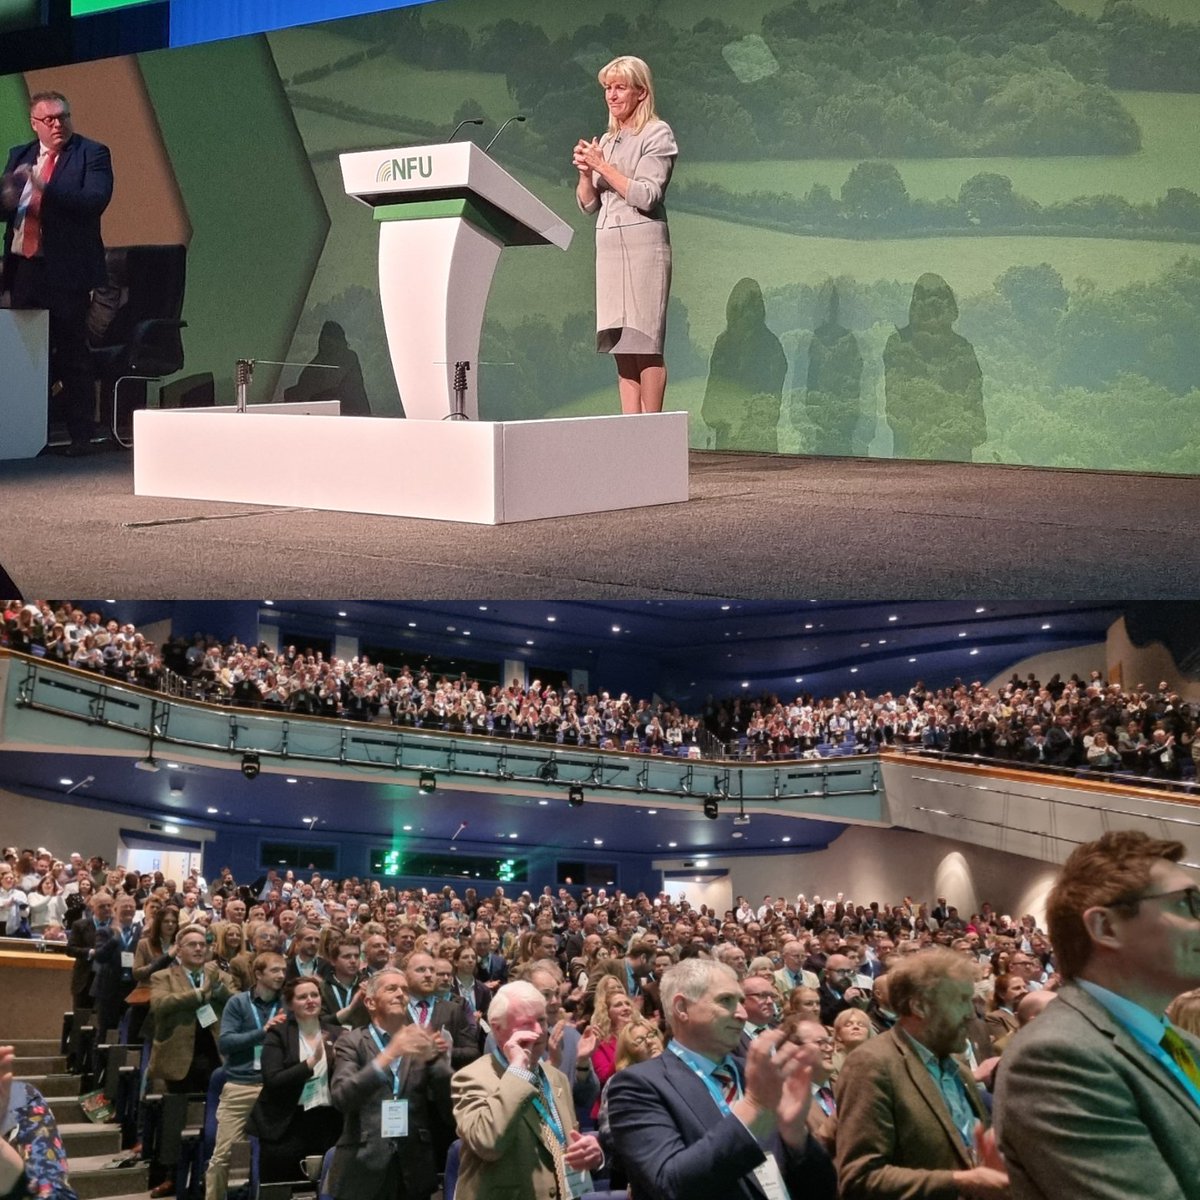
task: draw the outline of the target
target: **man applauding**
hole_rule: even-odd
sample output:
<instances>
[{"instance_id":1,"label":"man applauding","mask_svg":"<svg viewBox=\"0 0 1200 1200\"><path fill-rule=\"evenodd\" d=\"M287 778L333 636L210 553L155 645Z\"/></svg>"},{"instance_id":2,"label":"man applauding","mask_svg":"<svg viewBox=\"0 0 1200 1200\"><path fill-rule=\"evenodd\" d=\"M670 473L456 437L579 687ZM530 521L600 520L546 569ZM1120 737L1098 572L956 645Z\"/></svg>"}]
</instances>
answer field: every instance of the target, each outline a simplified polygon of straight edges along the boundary
<instances>
[{"instance_id":1,"label":"man applauding","mask_svg":"<svg viewBox=\"0 0 1200 1200\"><path fill-rule=\"evenodd\" d=\"M830 1200L836 1194L832 1167L823 1149L808 1137L807 1121L816 1049L785 1043L779 1031L762 1032L749 1046L743 1071L732 1057L746 1020L742 988L731 968L702 957L685 959L665 972L659 989L672 1037L665 1054L617 1073L608 1087L608 1108L615 1152L624 1165L635 1200L753 1200L786 1194L811 1200Z\"/></svg>"}]
</instances>

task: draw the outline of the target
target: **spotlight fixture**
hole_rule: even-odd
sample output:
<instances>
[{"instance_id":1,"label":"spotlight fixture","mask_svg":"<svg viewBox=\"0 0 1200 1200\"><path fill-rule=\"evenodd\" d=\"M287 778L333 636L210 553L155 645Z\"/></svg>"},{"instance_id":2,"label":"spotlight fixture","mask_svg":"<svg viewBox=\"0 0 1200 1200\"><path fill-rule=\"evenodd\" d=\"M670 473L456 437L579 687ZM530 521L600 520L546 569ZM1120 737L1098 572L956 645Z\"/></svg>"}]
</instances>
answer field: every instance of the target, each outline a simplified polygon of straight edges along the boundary
<instances>
[{"instance_id":1,"label":"spotlight fixture","mask_svg":"<svg viewBox=\"0 0 1200 1200\"><path fill-rule=\"evenodd\" d=\"M553 782L557 779L558 771L557 764L552 758L539 767L537 773L540 780L547 783Z\"/></svg>"},{"instance_id":2,"label":"spotlight fixture","mask_svg":"<svg viewBox=\"0 0 1200 1200\"><path fill-rule=\"evenodd\" d=\"M257 778L260 772L260 764L259 755L252 753L244 753L241 762L241 771L244 777L248 780L253 780Z\"/></svg>"},{"instance_id":3,"label":"spotlight fixture","mask_svg":"<svg viewBox=\"0 0 1200 1200\"><path fill-rule=\"evenodd\" d=\"M708 798L703 803L703 812L706 819L715 820L719 818L719 802L714 798Z\"/></svg>"},{"instance_id":4,"label":"spotlight fixture","mask_svg":"<svg viewBox=\"0 0 1200 1200\"><path fill-rule=\"evenodd\" d=\"M568 790L567 798L569 806L573 808L581 807L584 803L584 795L582 787L578 785L571 785Z\"/></svg>"},{"instance_id":5,"label":"spotlight fixture","mask_svg":"<svg viewBox=\"0 0 1200 1200\"><path fill-rule=\"evenodd\" d=\"M420 795L427 795L432 793L436 790L437 784L436 775L430 771L422 771L419 776L418 783L418 790Z\"/></svg>"}]
</instances>

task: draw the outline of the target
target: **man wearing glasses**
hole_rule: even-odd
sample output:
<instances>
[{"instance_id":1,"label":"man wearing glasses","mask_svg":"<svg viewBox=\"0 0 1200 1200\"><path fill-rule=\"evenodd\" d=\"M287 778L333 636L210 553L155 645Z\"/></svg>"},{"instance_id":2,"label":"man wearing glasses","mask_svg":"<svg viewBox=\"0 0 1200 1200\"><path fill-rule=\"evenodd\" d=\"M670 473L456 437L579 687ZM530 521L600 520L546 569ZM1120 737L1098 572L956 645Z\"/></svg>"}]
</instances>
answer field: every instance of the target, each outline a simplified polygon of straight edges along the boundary
<instances>
[{"instance_id":1,"label":"man wearing glasses","mask_svg":"<svg viewBox=\"0 0 1200 1200\"><path fill-rule=\"evenodd\" d=\"M1047 902L1047 923L1063 985L1058 996L1035 1022L1013 1039L1000 1064L995 1108L1001 1149L1007 1160L1014 1199L1085 1196L1092 1200L1200 1200L1200 1042L1172 1026L1163 1014L1175 995L1200 985L1200 889L1180 863L1185 848L1180 842L1152 839L1140 832L1120 830L1078 847L1066 861Z\"/></svg>"},{"instance_id":2,"label":"man wearing glasses","mask_svg":"<svg viewBox=\"0 0 1200 1200\"><path fill-rule=\"evenodd\" d=\"M61 380L65 393L72 454L86 453L90 440L95 399L93 377L86 336L86 318L92 290L108 280L101 234L101 217L112 196L113 178L109 148L73 132L68 100L58 92L40 92L30 98L30 121L36 139L11 150L0 184L0 216L5 219L3 282L11 308L43 308L49 311L52 380Z\"/></svg>"}]
</instances>

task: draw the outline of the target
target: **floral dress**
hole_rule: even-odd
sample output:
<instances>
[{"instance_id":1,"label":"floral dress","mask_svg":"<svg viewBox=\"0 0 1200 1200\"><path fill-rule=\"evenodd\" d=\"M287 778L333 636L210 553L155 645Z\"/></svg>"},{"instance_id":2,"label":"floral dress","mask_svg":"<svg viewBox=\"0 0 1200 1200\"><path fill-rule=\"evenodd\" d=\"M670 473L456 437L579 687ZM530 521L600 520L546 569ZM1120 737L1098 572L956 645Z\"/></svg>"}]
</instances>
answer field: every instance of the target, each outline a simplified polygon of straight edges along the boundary
<instances>
[{"instance_id":1,"label":"floral dress","mask_svg":"<svg viewBox=\"0 0 1200 1200\"><path fill-rule=\"evenodd\" d=\"M19 1150L26 1163L25 1177L9 1195L13 1197L36 1197L40 1200L76 1200L76 1194L68 1184L68 1162L55 1120L44 1098L35 1088L21 1082L13 1081L9 1105L0 1118L0 1134Z\"/></svg>"}]
</instances>

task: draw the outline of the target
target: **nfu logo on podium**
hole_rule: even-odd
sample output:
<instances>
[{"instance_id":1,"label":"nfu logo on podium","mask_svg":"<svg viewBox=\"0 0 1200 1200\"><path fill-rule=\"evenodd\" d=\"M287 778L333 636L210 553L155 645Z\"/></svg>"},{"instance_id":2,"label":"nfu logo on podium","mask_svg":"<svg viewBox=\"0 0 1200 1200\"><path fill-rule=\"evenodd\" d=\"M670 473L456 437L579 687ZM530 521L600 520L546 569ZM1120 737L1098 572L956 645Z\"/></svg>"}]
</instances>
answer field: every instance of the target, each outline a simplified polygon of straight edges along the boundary
<instances>
[{"instance_id":1,"label":"nfu logo on podium","mask_svg":"<svg viewBox=\"0 0 1200 1200\"><path fill-rule=\"evenodd\" d=\"M418 156L413 155L403 159L393 158L382 163L378 169L376 177L377 182L387 183L413 179L418 177L427 179L432 177L432 155Z\"/></svg>"}]
</instances>

